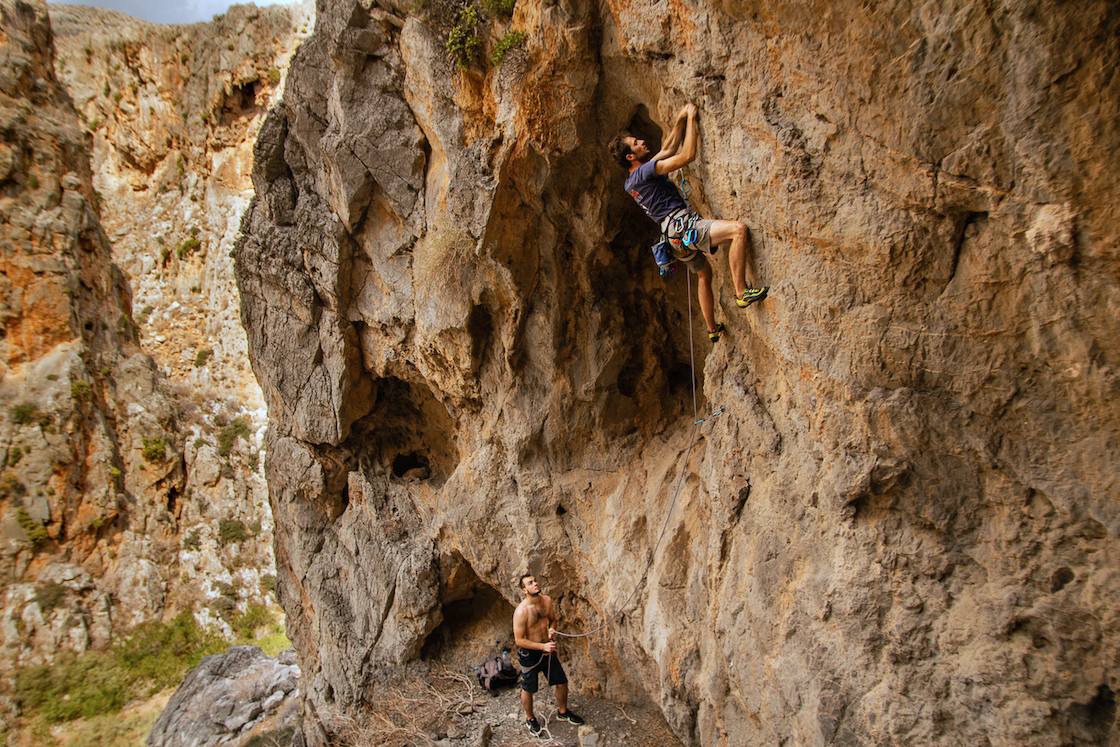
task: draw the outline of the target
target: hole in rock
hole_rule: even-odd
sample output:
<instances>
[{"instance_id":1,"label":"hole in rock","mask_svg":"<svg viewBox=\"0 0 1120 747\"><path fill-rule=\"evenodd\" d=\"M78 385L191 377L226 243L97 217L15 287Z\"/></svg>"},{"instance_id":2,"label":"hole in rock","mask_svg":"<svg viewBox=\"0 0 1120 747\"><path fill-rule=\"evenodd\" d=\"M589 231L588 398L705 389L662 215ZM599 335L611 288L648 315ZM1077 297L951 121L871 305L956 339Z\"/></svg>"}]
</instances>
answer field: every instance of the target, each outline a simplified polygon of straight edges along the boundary
<instances>
[{"instance_id":1,"label":"hole in rock","mask_svg":"<svg viewBox=\"0 0 1120 747\"><path fill-rule=\"evenodd\" d=\"M399 478L430 479L435 487L439 487L456 468L460 454L453 438L458 426L443 404L438 401L426 383L408 383L395 377L376 380L374 403L369 414L354 424L347 446L362 459Z\"/></svg>"},{"instance_id":2,"label":"hole in rock","mask_svg":"<svg viewBox=\"0 0 1120 747\"><path fill-rule=\"evenodd\" d=\"M1068 713L1075 738L1075 744L1103 747L1112 744L1110 738L1116 727L1117 702L1114 692L1106 685L1100 685L1095 697L1087 703L1075 703L1070 706Z\"/></svg>"},{"instance_id":3,"label":"hole in rock","mask_svg":"<svg viewBox=\"0 0 1120 747\"><path fill-rule=\"evenodd\" d=\"M481 367L486 350L494 331L493 323L487 309L481 306L474 306L471 311L468 319L467 328L471 338L472 346L472 364L473 370L476 374Z\"/></svg>"},{"instance_id":4,"label":"hole in rock","mask_svg":"<svg viewBox=\"0 0 1120 747\"><path fill-rule=\"evenodd\" d=\"M436 660L456 668L472 668L488 657L501 654L504 649L515 655L512 627L513 606L494 588L480 579L466 561L456 553L441 559L441 578L440 591L443 621L427 638L421 650L422 660Z\"/></svg>"},{"instance_id":5,"label":"hole in rock","mask_svg":"<svg viewBox=\"0 0 1120 747\"><path fill-rule=\"evenodd\" d=\"M669 384L671 392L675 394L691 391L693 385L692 370L688 363L678 363L672 365L669 371ZM698 374L696 385L699 390L702 383Z\"/></svg>"},{"instance_id":6,"label":"hole in rock","mask_svg":"<svg viewBox=\"0 0 1120 747\"><path fill-rule=\"evenodd\" d=\"M340 506L338 512L338 516L345 512L349 504L349 483L345 482L342 486L340 496Z\"/></svg>"},{"instance_id":7,"label":"hole in rock","mask_svg":"<svg viewBox=\"0 0 1120 747\"><path fill-rule=\"evenodd\" d=\"M639 104L636 109L627 126L626 131L638 138L646 141L646 145L653 154L660 150L663 133L661 127L654 122L647 107L643 104Z\"/></svg>"},{"instance_id":8,"label":"hole in rock","mask_svg":"<svg viewBox=\"0 0 1120 747\"><path fill-rule=\"evenodd\" d=\"M563 515L567 513L567 511L562 505L558 504L556 508L556 515L559 515L557 516Z\"/></svg>"},{"instance_id":9,"label":"hole in rock","mask_svg":"<svg viewBox=\"0 0 1120 747\"><path fill-rule=\"evenodd\" d=\"M393 459L392 466L392 471L395 477L414 477L420 479L426 479L430 472L430 465L428 460L425 456L414 453L400 454Z\"/></svg>"},{"instance_id":10,"label":"hole in rock","mask_svg":"<svg viewBox=\"0 0 1120 747\"><path fill-rule=\"evenodd\" d=\"M1075 579L1075 575L1069 567L1061 567L1054 572L1051 579L1051 592L1055 593L1059 591Z\"/></svg>"},{"instance_id":11,"label":"hole in rock","mask_svg":"<svg viewBox=\"0 0 1120 747\"><path fill-rule=\"evenodd\" d=\"M222 125L227 125L239 118L257 113L258 108L256 104L257 92L257 85L255 81L250 81L241 86L234 87L232 91L223 98L220 113L220 120Z\"/></svg>"}]
</instances>

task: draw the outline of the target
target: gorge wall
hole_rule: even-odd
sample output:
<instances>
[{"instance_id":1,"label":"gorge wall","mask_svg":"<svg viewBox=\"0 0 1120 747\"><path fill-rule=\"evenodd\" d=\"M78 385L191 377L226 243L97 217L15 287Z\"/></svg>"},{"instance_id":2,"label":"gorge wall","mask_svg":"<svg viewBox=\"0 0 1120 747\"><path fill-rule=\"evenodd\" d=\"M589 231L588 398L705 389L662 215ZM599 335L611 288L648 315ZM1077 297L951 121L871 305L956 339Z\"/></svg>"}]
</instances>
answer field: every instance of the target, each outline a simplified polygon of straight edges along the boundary
<instances>
[{"instance_id":1,"label":"gorge wall","mask_svg":"<svg viewBox=\"0 0 1120 747\"><path fill-rule=\"evenodd\" d=\"M259 451L266 418L263 401L247 362L229 251L252 190L249 170L256 131L279 94L290 55L311 26L312 8L237 6L211 23L161 27L106 10L4 0L0 58L0 195L3 302L0 329L0 457L0 708L5 728L15 723L9 680L16 667L53 662L58 654L104 647L136 624L191 611L204 626L228 634L230 615L252 604L272 605L272 527Z\"/></svg>"},{"instance_id":2,"label":"gorge wall","mask_svg":"<svg viewBox=\"0 0 1120 747\"><path fill-rule=\"evenodd\" d=\"M456 6L322 1L314 32L294 57L283 102L268 115L257 143L253 201L233 253L251 359L271 415L265 466L276 527L278 587L302 668L307 740L326 745L338 715L352 714L396 665L420 658L470 656L508 638L519 574L537 573L558 603L563 631L586 631L627 605L617 623L563 646L576 691L657 704L684 743L702 745L1115 745L1120 567L1118 340L1110 334L1118 308L1119 12L1107 1L856 2L519 0L513 13L478 23L482 51L462 70L447 58L442 34L457 21ZM743 313L735 307L723 253L715 257L717 313L729 332L713 347L688 309L686 278L660 279L647 252L655 231L626 194L604 144L624 126L655 138L687 100L699 105L703 150L688 172L694 204L705 214L746 220L757 268L771 298ZM700 423L693 449L689 347L695 343ZM489 55L510 29L527 35L497 66Z\"/></svg>"}]
</instances>

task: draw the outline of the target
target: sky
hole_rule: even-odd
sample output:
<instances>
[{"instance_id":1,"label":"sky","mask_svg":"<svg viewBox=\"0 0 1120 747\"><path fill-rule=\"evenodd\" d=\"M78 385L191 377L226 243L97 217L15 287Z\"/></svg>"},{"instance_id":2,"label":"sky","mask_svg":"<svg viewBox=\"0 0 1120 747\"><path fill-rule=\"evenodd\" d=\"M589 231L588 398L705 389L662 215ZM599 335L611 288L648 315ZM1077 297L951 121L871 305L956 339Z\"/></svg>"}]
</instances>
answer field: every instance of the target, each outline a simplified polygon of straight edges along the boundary
<instances>
[{"instance_id":1,"label":"sky","mask_svg":"<svg viewBox=\"0 0 1120 747\"><path fill-rule=\"evenodd\" d=\"M180 23L192 23L211 20L214 15L224 13L232 3L227 0L66 0L66 4L80 5L109 8L148 21L167 24ZM258 7L292 0L252 0ZM246 5L250 0L243 0Z\"/></svg>"}]
</instances>

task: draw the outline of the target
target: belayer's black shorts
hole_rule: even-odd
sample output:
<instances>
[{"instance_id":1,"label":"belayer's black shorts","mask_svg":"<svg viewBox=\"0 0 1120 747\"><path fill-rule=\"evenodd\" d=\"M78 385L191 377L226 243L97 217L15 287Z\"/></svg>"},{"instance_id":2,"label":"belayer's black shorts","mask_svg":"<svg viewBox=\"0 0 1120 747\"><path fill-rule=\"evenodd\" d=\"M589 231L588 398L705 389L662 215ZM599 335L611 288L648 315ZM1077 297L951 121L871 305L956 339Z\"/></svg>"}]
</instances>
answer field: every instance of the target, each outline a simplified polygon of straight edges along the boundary
<instances>
[{"instance_id":1,"label":"belayer's black shorts","mask_svg":"<svg viewBox=\"0 0 1120 747\"><path fill-rule=\"evenodd\" d=\"M538 689L538 673L544 673L550 687L568 683L566 675L556 655L546 655L544 651L519 649L519 660L521 671L519 680L521 689L530 693L535 693Z\"/></svg>"}]
</instances>

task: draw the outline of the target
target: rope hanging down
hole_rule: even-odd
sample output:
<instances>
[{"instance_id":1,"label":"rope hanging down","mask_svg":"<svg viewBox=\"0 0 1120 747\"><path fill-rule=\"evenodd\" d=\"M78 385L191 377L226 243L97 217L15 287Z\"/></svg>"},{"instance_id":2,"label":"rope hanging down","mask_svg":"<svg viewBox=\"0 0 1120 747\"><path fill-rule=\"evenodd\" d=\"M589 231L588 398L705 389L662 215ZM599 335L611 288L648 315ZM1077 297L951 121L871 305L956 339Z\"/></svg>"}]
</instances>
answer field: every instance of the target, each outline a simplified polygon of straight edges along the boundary
<instances>
[{"instance_id":1,"label":"rope hanging down","mask_svg":"<svg viewBox=\"0 0 1120 747\"><path fill-rule=\"evenodd\" d=\"M616 613L598 627L585 633L571 634L555 630L556 635L571 638L576 638L590 636L606 628L624 613L634 596L644 583L656 557L674 512L687 470L682 467L673 496L660 533L643 572L634 588ZM696 387L691 280L691 272L685 272L688 284L687 295L688 299L691 381L693 413L694 420L688 447L685 453L684 464L687 465L693 448L698 427L707 419L697 419L698 409ZM715 417L723 412L722 408L709 417Z\"/></svg>"}]
</instances>

